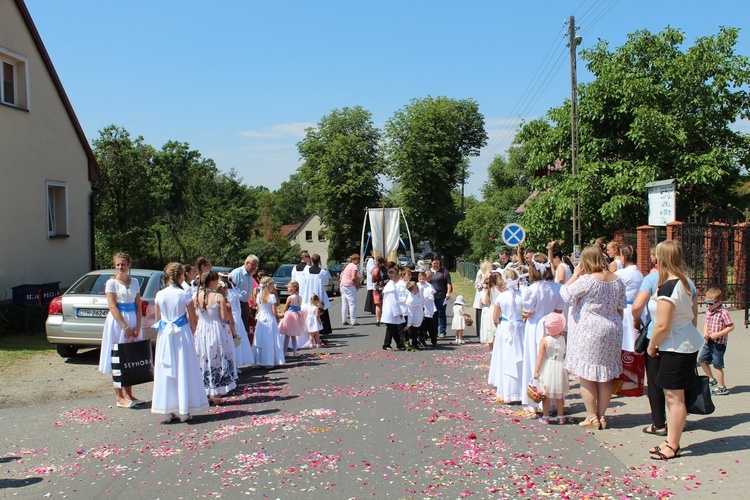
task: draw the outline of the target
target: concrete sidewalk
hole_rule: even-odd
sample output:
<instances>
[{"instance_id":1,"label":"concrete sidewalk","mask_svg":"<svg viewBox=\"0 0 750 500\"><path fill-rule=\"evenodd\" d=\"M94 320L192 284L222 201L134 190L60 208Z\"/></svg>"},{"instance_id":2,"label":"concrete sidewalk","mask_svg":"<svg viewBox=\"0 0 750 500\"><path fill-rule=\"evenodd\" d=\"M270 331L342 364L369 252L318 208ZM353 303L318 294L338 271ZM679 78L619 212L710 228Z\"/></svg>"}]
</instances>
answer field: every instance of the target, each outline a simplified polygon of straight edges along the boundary
<instances>
[{"instance_id":1,"label":"concrete sidewalk","mask_svg":"<svg viewBox=\"0 0 750 500\"><path fill-rule=\"evenodd\" d=\"M595 432L594 437L626 466L652 465L650 477L638 477L658 489L667 487L680 498L707 498L717 494L742 497L750 490L750 475L747 470L750 459L750 371L746 354L750 351L750 331L744 326L744 310L730 311L736 329L729 335L728 346L725 359L725 381L730 391L729 395L712 397L717 410L711 416L688 415L687 426L681 440L682 458L665 462L650 460L647 450L664 439L660 437L644 434L641 429L650 423L650 410L647 397L630 398L620 397L613 398L611 405L610 429ZM705 309L701 308L697 326L702 329ZM581 397L576 387L573 397Z\"/></svg>"}]
</instances>

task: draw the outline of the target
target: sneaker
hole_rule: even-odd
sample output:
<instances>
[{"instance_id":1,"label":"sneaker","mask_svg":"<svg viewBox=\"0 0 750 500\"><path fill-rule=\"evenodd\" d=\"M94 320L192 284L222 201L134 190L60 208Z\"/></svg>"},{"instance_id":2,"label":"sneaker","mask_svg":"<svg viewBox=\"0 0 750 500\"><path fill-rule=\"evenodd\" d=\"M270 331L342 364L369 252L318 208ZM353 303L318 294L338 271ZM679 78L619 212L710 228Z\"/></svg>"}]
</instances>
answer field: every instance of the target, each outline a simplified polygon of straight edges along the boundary
<instances>
[{"instance_id":1,"label":"sneaker","mask_svg":"<svg viewBox=\"0 0 750 500\"><path fill-rule=\"evenodd\" d=\"M712 389L713 388L718 386L718 382L717 379L714 378L709 381L709 385Z\"/></svg>"},{"instance_id":2,"label":"sneaker","mask_svg":"<svg viewBox=\"0 0 750 500\"><path fill-rule=\"evenodd\" d=\"M717 386L711 392L715 395L725 395L729 394L729 391L726 386L721 387Z\"/></svg>"},{"instance_id":3,"label":"sneaker","mask_svg":"<svg viewBox=\"0 0 750 500\"><path fill-rule=\"evenodd\" d=\"M443 334L439 334L438 337L441 338L446 338L446 334L444 332Z\"/></svg>"},{"instance_id":4,"label":"sneaker","mask_svg":"<svg viewBox=\"0 0 750 500\"><path fill-rule=\"evenodd\" d=\"M390 351L393 350L391 346L384 346L383 349L384 350Z\"/></svg>"}]
</instances>

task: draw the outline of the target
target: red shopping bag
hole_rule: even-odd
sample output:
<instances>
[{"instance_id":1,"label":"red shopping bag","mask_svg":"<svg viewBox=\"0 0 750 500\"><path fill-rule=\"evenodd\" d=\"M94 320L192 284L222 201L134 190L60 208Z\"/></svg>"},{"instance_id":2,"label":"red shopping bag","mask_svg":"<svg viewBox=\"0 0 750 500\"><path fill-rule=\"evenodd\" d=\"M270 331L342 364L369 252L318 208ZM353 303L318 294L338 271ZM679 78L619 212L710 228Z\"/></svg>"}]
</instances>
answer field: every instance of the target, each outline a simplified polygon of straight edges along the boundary
<instances>
[{"instance_id":1,"label":"red shopping bag","mask_svg":"<svg viewBox=\"0 0 750 500\"><path fill-rule=\"evenodd\" d=\"M613 394L628 397L638 397L644 395L645 354L638 354L634 352L622 350L621 353L623 368L623 372L615 381L614 387L619 389L615 391L613 389Z\"/></svg>"}]
</instances>

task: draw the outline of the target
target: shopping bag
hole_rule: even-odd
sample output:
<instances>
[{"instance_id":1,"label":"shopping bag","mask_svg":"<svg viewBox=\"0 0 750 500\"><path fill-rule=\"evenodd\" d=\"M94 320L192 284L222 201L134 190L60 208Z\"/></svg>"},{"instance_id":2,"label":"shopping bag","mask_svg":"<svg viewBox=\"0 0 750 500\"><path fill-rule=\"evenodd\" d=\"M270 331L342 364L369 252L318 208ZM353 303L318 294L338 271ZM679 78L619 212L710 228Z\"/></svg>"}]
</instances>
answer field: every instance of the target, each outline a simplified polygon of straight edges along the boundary
<instances>
[{"instance_id":1,"label":"shopping bag","mask_svg":"<svg viewBox=\"0 0 750 500\"><path fill-rule=\"evenodd\" d=\"M613 395L629 397L639 397L644 394L645 354L639 354L629 351L621 350L621 357L623 369L623 373L618 378L614 380L613 389Z\"/></svg>"},{"instance_id":2,"label":"shopping bag","mask_svg":"<svg viewBox=\"0 0 750 500\"><path fill-rule=\"evenodd\" d=\"M153 357L152 343L150 339L127 343L115 344L112 349L112 374L115 387L122 388L141 384L153 381L154 366Z\"/></svg>"},{"instance_id":3,"label":"shopping bag","mask_svg":"<svg viewBox=\"0 0 750 500\"><path fill-rule=\"evenodd\" d=\"M707 415L712 414L715 410L715 406L712 400L708 376L698 375L695 387L685 390L685 403L688 413L694 414Z\"/></svg>"}]
</instances>

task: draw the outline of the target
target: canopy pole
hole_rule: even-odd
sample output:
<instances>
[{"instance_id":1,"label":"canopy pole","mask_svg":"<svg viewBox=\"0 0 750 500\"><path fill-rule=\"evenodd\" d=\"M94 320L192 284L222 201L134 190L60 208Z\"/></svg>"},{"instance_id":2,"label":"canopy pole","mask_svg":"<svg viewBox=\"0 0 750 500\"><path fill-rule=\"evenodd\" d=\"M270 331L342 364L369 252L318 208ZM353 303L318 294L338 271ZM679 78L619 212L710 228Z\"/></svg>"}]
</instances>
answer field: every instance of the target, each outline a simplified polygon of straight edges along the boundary
<instances>
[{"instance_id":1,"label":"canopy pole","mask_svg":"<svg viewBox=\"0 0 750 500\"><path fill-rule=\"evenodd\" d=\"M406 221L405 215L402 208L398 208L404 221L409 239L411 255L411 259L412 263L416 264L414 257L414 252L411 234L410 231L407 220Z\"/></svg>"},{"instance_id":2,"label":"canopy pole","mask_svg":"<svg viewBox=\"0 0 750 500\"><path fill-rule=\"evenodd\" d=\"M364 242L366 226L368 221L369 215L369 209L365 207L365 218L364 218L362 231L360 249L360 266L364 261Z\"/></svg>"}]
</instances>

